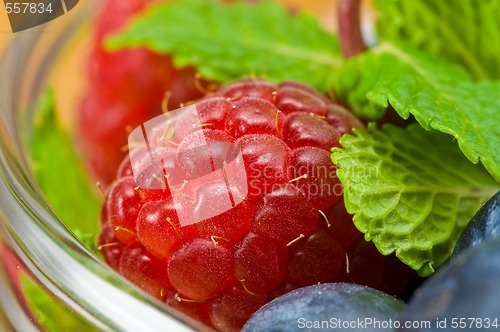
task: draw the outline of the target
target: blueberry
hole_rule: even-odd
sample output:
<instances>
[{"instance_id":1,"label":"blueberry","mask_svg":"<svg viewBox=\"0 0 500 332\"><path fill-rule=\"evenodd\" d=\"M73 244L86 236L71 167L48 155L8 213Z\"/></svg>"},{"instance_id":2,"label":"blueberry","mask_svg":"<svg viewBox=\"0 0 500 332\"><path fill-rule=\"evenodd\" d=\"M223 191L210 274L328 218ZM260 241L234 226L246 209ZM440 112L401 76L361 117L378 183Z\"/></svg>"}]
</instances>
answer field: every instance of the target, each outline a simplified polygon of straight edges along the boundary
<instances>
[{"instance_id":1,"label":"blueberry","mask_svg":"<svg viewBox=\"0 0 500 332\"><path fill-rule=\"evenodd\" d=\"M500 288L498 287L500 278L500 239L485 242L478 246L451 260L425 281L421 287L417 289L401 317L401 324L420 322L428 322L433 330L439 331L452 330L478 330L481 326L485 328L488 324L491 329L497 329L500 325ZM404 329L404 331L428 331L430 327L425 328Z\"/></svg>"},{"instance_id":2,"label":"blueberry","mask_svg":"<svg viewBox=\"0 0 500 332\"><path fill-rule=\"evenodd\" d=\"M364 286L346 283L333 283L310 286L298 289L279 297L267 304L254 314L243 328L243 332L266 331L321 331L325 330L344 331L365 331L375 329L379 331L393 331L390 325L397 321L398 316L404 308L403 302L383 292Z\"/></svg>"},{"instance_id":3,"label":"blueberry","mask_svg":"<svg viewBox=\"0 0 500 332\"><path fill-rule=\"evenodd\" d=\"M490 198L480 209L470 221L460 236L455 246L452 257L455 257L462 254L466 250L476 246L483 241L500 237L500 190L495 195Z\"/></svg>"}]
</instances>

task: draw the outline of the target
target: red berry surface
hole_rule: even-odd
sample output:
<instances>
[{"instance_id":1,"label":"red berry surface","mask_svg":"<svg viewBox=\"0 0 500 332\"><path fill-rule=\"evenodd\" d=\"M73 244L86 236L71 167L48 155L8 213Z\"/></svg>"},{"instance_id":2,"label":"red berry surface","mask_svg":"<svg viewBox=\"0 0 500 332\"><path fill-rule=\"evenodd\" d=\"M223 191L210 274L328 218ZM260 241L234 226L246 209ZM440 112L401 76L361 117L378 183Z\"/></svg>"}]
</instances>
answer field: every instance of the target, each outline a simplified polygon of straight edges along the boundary
<instances>
[{"instance_id":1,"label":"red berry surface","mask_svg":"<svg viewBox=\"0 0 500 332\"><path fill-rule=\"evenodd\" d=\"M165 261L158 258L146 250L141 244L136 242L128 245L124 248L120 258L118 271L125 277L140 287L145 291L161 299L164 291L161 290L171 288L167 273L162 272L168 267Z\"/></svg>"},{"instance_id":2,"label":"red berry surface","mask_svg":"<svg viewBox=\"0 0 500 332\"><path fill-rule=\"evenodd\" d=\"M88 87L84 94L78 117L78 133L81 149L95 178L104 185L111 182L120 163L127 152L121 149L127 144L127 129L134 127L161 113L161 103L167 90L171 96L168 102L168 109L175 109L182 103L197 99L203 95L195 86L195 71L191 68L179 70L174 67L170 57L158 55L142 48L112 52L105 50L103 43L104 39L122 28L131 17L143 10L155 0L104 0L95 21L95 30L88 58L87 69Z\"/></svg>"},{"instance_id":3,"label":"red berry surface","mask_svg":"<svg viewBox=\"0 0 500 332\"><path fill-rule=\"evenodd\" d=\"M108 193L100 244L109 265L116 267L129 279L176 309L218 330L227 331L239 330L253 312L272 299L298 287L341 280L377 287L396 295L411 277L399 262L381 255L356 229L343 204L341 186L330 158L330 147L339 145L339 137L361 123L343 107L334 104L311 88L295 82L286 82L276 85L263 80L240 80L208 95L197 103L159 117L146 136L122 163ZM395 277L402 271L401 278L396 282Z\"/></svg>"}]
</instances>

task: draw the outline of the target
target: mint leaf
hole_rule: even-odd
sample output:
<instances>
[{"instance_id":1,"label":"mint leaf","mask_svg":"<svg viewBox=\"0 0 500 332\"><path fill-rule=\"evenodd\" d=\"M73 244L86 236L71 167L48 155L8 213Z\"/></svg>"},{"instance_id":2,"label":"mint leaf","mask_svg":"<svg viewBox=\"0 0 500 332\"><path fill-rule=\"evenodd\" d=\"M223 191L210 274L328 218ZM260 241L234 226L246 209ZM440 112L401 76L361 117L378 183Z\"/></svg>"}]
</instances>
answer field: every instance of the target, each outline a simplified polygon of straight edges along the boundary
<instances>
[{"instance_id":1,"label":"mint leaf","mask_svg":"<svg viewBox=\"0 0 500 332\"><path fill-rule=\"evenodd\" d=\"M434 129L454 136L463 152L474 164L480 161L498 182L500 178L500 155L497 151L500 147L500 97L500 81L473 81L468 73L459 66L450 64L421 52L414 50L405 44L383 43L368 52L349 61L336 73L335 86L340 97L346 99L353 109L358 115L372 119L380 118L389 104L406 120L412 113L418 122L426 129Z\"/></svg>"},{"instance_id":2,"label":"mint leaf","mask_svg":"<svg viewBox=\"0 0 500 332\"><path fill-rule=\"evenodd\" d=\"M473 165L462 154L450 136L434 131L427 131L417 124L413 124L404 129L387 124L379 131L372 123L367 131L354 130L355 136L346 135L340 140L344 149L334 148L332 156L333 162L339 167L337 174L344 187L344 198L347 210L354 215L354 222L357 228L365 234L365 239L373 241L381 253L387 255L395 251L399 259L423 276L429 275L448 258L460 233L470 219L484 202L498 190L500 186L484 169L481 165Z\"/></svg>"},{"instance_id":3,"label":"mint leaf","mask_svg":"<svg viewBox=\"0 0 500 332\"><path fill-rule=\"evenodd\" d=\"M254 74L265 77L274 82L293 79L308 83L323 91L328 89L328 79L332 71L339 66L341 59L336 37L322 30L314 16L305 14L290 15L278 4L266 1L259 3L238 2L231 4L210 0L183 0L159 4L134 20L125 31L108 41L108 46L114 50L129 47L144 46L160 53L171 53L177 66L195 65L203 77L224 83L239 78Z\"/></svg>"},{"instance_id":4,"label":"mint leaf","mask_svg":"<svg viewBox=\"0 0 500 332\"><path fill-rule=\"evenodd\" d=\"M91 185L91 181L82 164L75 150L68 132L60 126L56 117L54 95L52 90L47 90L38 103L36 111L37 112L31 148L31 157L33 172L37 182L51 205L67 226L73 230L77 229L84 233L97 234L99 227L98 223L100 206L100 200L95 190Z\"/></svg>"},{"instance_id":5,"label":"mint leaf","mask_svg":"<svg viewBox=\"0 0 500 332\"><path fill-rule=\"evenodd\" d=\"M398 1L376 0L374 4L378 13L377 30L380 40L389 40L400 39L410 43L417 48L465 66L477 79L500 78L500 20L498 16L500 12L500 2L496 0L483 0L479 1L465 0L444 1L428 0Z\"/></svg>"}]
</instances>

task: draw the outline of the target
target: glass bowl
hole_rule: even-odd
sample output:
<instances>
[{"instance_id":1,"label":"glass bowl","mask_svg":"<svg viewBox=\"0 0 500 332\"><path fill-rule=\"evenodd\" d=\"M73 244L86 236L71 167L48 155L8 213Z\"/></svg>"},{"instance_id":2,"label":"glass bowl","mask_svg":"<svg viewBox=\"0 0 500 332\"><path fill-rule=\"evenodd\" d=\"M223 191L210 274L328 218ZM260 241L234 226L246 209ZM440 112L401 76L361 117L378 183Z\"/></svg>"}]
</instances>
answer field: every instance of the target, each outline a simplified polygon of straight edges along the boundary
<instances>
[{"instance_id":1,"label":"glass bowl","mask_svg":"<svg viewBox=\"0 0 500 332\"><path fill-rule=\"evenodd\" d=\"M46 86L54 66L58 63L65 48L96 10L97 1L84 1L79 4L78 14L69 20L61 18L40 27L15 34L0 61L0 295L0 331L91 331L95 330L126 331L182 331L203 330L202 326L179 313L173 311L129 283L113 271L75 237L51 207L34 180L29 161L29 145L34 113L33 106Z\"/></svg>"}]
</instances>

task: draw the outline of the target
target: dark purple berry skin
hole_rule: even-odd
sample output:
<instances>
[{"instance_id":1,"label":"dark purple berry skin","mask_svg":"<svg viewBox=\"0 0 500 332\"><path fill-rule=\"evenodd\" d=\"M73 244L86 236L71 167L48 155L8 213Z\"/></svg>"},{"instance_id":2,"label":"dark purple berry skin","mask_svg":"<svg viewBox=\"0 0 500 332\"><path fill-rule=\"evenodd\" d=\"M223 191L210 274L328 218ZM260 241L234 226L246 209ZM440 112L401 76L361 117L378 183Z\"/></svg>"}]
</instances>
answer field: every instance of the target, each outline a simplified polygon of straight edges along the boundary
<instances>
[{"instance_id":1,"label":"dark purple berry skin","mask_svg":"<svg viewBox=\"0 0 500 332\"><path fill-rule=\"evenodd\" d=\"M339 331L369 331L375 326L369 325L352 326L346 329L341 322L359 321L363 322L371 320L376 320L385 322L396 321L405 304L401 301L385 293L368 287L346 283L332 283L305 287L297 289L277 298L264 306L256 312L244 326L242 332L275 331L299 332L306 330L315 330L324 331L328 330ZM325 320L329 325L314 325L314 322L320 322ZM388 327L375 329L378 331L394 331Z\"/></svg>"},{"instance_id":2,"label":"dark purple berry skin","mask_svg":"<svg viewBox=\"0 0 500 332\"><path fill-rule=\"evenodd\" d=\"M500 325L500 290L498 286L498 281L500 277L500 238L483 242L475 247L452 259L431 276L416 290L407 307L399 320L403 321L429 321L431 330L439 331L439 322L447 320L450 325L454 318L460 324L460 318L472 318L477 320L471 321L467 320L466 330L483 330L489 323L490 329L497 329ZM415 328L413 329L402 329L397 331L429 331L429 329ZM490 322L485 322L487 317ZM450 329L451 325L446 326Z\"/></svg>"},{"instance_id":3,"label":"dark purple berry skin","mask_svg":"<svg viewBox=\"0 0 500 332\"><path fill-rule=\"evenodd\" d=\"M455 246L453 253L453 257L459 256L468 250L477 246L485 241L495 239L500 237L500 190L486 202L475 215L468 224L460 236Z\"/></svg>"}]
</instances>

